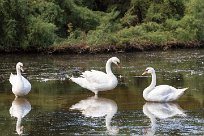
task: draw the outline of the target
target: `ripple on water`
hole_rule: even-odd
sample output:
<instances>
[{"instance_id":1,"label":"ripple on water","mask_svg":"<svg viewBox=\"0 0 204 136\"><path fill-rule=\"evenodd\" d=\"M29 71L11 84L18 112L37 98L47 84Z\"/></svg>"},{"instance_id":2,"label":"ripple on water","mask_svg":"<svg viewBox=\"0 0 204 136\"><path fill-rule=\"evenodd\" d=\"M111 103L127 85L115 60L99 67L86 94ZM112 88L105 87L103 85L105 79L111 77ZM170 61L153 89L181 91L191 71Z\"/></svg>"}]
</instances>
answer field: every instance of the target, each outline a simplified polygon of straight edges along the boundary
<instances>
[{"instance_id":1,"label":"ripple on water","mask_svg":"<svg viewBox=\"0 0 204 136\"><path fill-rule=\"evenodd\" d=\"M161 135L204 135L204 129L203 125L204 123L204 119L200 116L194 116L194 113L189 115L185 117L181 116L177 116L165 119L156 119L156 125L152 128L150 119L143 114L143 112L139 111L135 111L129 112L126 111L122 112L118 112L114 122L118 122L121 136L122 135L144 135L148 134Z\"/></svg>"}]
</instances>

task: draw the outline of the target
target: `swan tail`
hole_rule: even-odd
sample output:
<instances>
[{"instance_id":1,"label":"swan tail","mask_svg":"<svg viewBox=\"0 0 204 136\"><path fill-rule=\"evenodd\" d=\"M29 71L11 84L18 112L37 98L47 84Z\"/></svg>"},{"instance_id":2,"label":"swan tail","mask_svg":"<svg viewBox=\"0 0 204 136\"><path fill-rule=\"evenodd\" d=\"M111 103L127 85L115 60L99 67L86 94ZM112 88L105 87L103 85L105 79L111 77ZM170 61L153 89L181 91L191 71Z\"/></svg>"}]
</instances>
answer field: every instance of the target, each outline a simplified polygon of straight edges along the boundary
<instances>
[{"instance_id":1,"label":"swan tail","mask_svg":"<svg viewBox=\"0 0 204 136\"><path fill-rule=\"evenodd\" d=\"M12 85L13 84L13 80L14 76L11 72L9 79L9 81Z\"/></svg>"},{"instance_id":2,"label":"swan tail","mask_svg":"<svg viewBox=\"0 0 204 136\"><path fill-rule=\"evenodd\" d=\"M13 74L11 72L9 80L13 77Z\"/></svg>"},{"instance_id":3,"label":"swan tail","mask_svg":"<svg viewBox=\"0 0 204 136\"><path fill-rule=\"evenodd\" d=\"M183 89L177 89L182 92L183 92L189 88L181 88Z\"/></svg>"},{"instance_id":4,"label":"swan tail","mask_svg":"<svg viewBox=\"0 0 204 136\"><path fill-rule=\"evenodd\" d=\"M65 78L71 79L69 78L73 77L73 74L71 77L67 74L65 74Z\"/></svg>"},{"instance_id":5,"label":"swan tail","mask_svg":"<svg viewBox=\"0 0 204 136\"><path fill-rule=\"evenodd\" d=\"M177 99L184 94L185 90L189 89L187 88L183 88L181 89L177 89L178 91L176 95L177 95L176 99Z\"/></svg>"},{"instance_id":6,"label":"swan tail","mask_svg":"<svg viewBox=\"0 0 204 136\"><path fill-rule=\"evenodd\" d=\"M69 79L71 80L77 84L84 88L86 88L87 84L87 80L86 79L81 77L75 78L73 76Z\"/></svg>"}]
</instances>

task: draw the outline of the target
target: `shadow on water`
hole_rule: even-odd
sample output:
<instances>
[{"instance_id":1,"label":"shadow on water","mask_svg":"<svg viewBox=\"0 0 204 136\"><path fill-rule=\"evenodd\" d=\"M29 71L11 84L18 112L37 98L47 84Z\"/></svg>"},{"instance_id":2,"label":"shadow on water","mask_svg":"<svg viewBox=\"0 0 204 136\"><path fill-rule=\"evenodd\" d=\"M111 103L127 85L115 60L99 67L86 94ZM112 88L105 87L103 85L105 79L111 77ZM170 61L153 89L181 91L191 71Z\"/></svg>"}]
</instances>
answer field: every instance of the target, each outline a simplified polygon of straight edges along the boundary
<instances>
[{"instance_id":1,"label":"shadow on water","mask_svg":"<svg viewBox=\"0 0 204 136\"><path fill-rule=\"evenodd\" d=\"M50 135L82 135L91 134L96 135L111 134L109 130L115 129L118 135L142 135L150 133L157 135L204 135L204 85L203 87L204 78L203 74L204 70L204 50L178 50L180 51L150 52L141 52L121 54L74 55L38 55L34 54L26 55L0 55L0 121L0 131L2 135L16 135L17 132L21 133L22 127L24 135ZM118 77L119 83L117 87L113 90L99 93L99 98L91 97L95 94L85 89L84 89L67 79L67 75L73 75L78 76L82 71L94 69L105 71L105 64L108 58L116 55L121 61L121 69L113 65L113 73ZM157 84L167 84L177 88L190 87L185 93L176 103L156 104L146 103L142 96L142 91L150 84L151 80L150 76L141 76L147 66L154 67L157 74ZM14 96L11 91L11 86L8 80L10 73L16 73L15 66L18 61L23 62L27 70L22 74L32 83L32 90L25 98L27 99L18 102L22 107L29 104L27 103L32 103L32 110L27 109L23 114L23 108L16 106L17 109L21 110L21 122L10 117L9 108L15 104ZM150 115L155 116L157 126L152 128L151 121L144 112L143 108L148 108ZM90 102L90 110L85 113L85 109L77 107L76 110L70 110L70 107ZM173 109L184 111L187 116L175 116L167 117L168 113L174 113ZM162 114L166 113L166 118L162 118L151 112L153 108ZM107 109L98 113L97 108ZM115 112L104 113L110 109Z\"/></svg>"}]
</instances>

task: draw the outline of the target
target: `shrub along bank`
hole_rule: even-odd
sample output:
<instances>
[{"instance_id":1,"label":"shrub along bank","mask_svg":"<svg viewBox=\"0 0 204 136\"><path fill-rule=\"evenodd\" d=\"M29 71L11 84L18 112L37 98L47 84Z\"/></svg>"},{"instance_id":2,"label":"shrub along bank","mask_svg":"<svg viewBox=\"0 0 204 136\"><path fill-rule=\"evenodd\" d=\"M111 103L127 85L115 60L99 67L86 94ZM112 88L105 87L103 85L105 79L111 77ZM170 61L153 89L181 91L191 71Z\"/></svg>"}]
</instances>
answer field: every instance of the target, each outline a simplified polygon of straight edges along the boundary
<instances>
[{"instance_id":1,"label":"shrub along bank","mask_svg":"<svg viewBox=\"0 0 204 136\"><path fill-rule=\"evenodd\" d=\"M182 48L203 47L204 35L204 4L202 0L123 0L117 1L111 0L92 0L88 1L84 0L36 0L32 1L24 0L12 0L14 1L0 0L0 51L5 52L39 52L58 53L62 52L75 53L87 53L110 52L120 52L138 50L145 50L160 49L165 50L171 48Z\"/></svg>"}]
</instances>

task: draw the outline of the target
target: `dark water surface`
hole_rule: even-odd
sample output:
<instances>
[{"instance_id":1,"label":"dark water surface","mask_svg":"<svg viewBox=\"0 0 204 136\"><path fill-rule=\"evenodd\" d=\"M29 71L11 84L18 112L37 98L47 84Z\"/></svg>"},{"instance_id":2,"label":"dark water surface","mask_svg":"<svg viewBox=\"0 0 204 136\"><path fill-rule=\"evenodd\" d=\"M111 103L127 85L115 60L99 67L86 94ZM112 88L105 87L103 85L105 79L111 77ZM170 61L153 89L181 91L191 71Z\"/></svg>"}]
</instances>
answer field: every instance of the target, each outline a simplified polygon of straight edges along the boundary
<instances>
[{"instance_id":1,"label":"dark water surface","mask_svg":"<svg viewBox=\"0 0 204 136\"><path fill-rule=\"evenodd\" d=\"M143 52L114 54L84 55L38 55L34 54L26 55L0 55L0 135L5 136L9 136L18 135L19 131L23 131L23 135L36 136L54 136L61 135L65 136L74 135L204 135L204 49L200 50L184 50L159 52L155 51L151 52ZM105 71L105 63L111 56L117 56L121 61L121 68L112 65L113 72L117 75L119 82L118 86L114 90L103 92L99 92L99 97L94 97L93 93L77 85L66 78L66 75L70 75L78 76L82 71L94 69L98 70ZM142 96L142 91L151 83L151 76L140 76L148 65L155 68L157 76L157 84L167 84L179 88L190 87L178 101L171 103L146 103ZM11 91L11 86L8 80L11 72L16 73L15 66L18 61L24 63L26 70L23 74L32 83L32 91L25 97L16 99ZM10 108L14 110L15 117L11 117Z\"/></svg>"}]
</instances>

